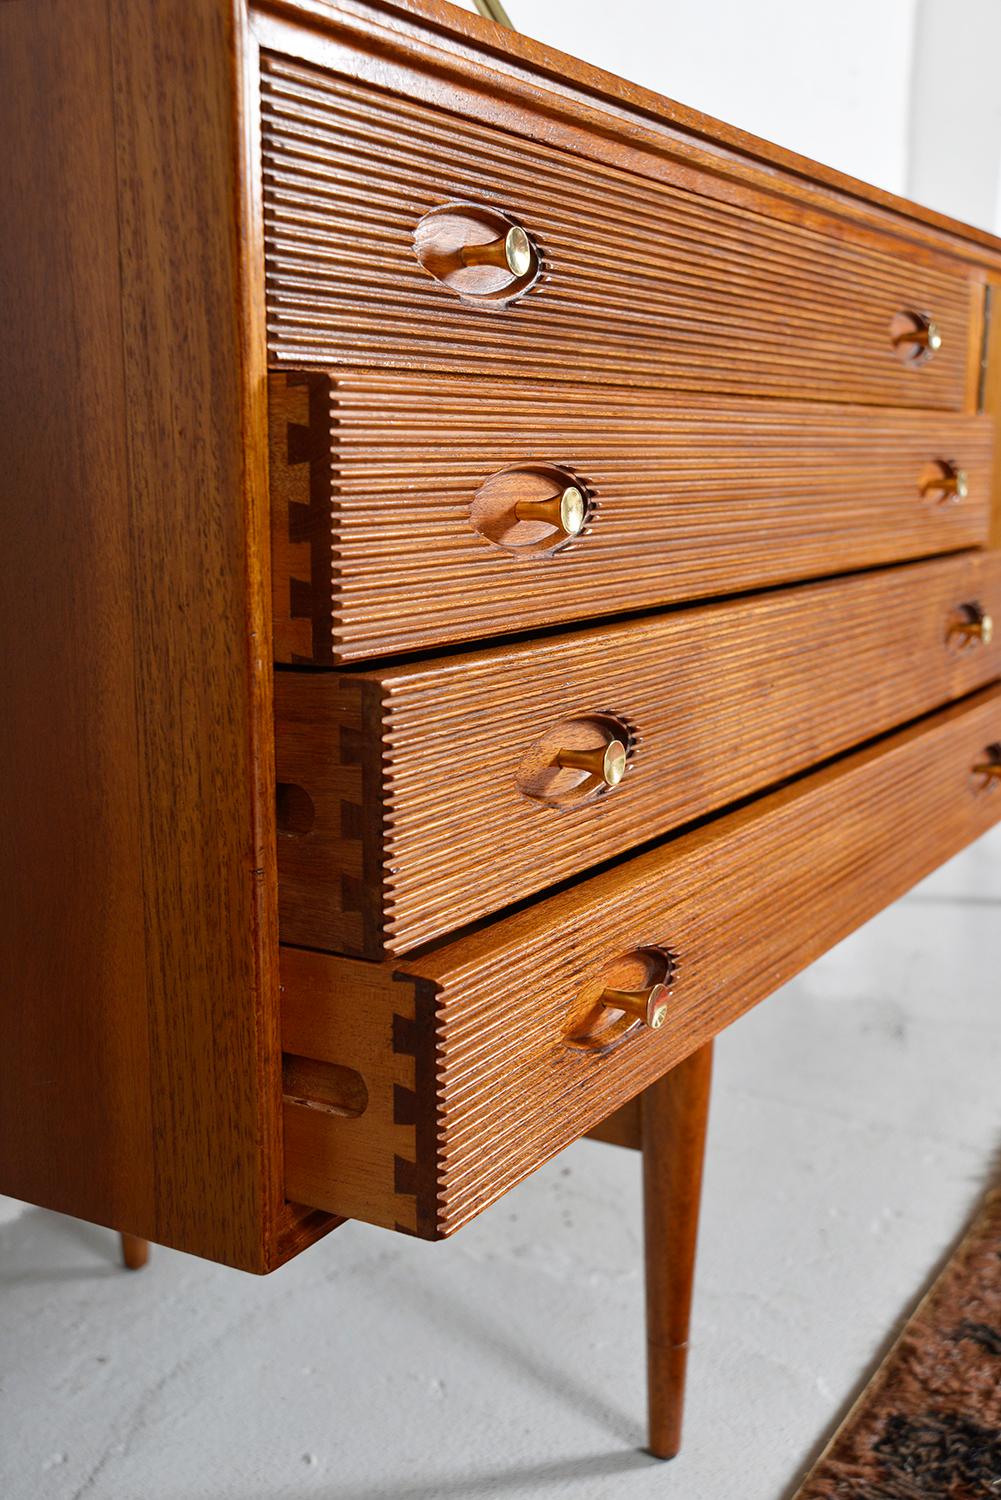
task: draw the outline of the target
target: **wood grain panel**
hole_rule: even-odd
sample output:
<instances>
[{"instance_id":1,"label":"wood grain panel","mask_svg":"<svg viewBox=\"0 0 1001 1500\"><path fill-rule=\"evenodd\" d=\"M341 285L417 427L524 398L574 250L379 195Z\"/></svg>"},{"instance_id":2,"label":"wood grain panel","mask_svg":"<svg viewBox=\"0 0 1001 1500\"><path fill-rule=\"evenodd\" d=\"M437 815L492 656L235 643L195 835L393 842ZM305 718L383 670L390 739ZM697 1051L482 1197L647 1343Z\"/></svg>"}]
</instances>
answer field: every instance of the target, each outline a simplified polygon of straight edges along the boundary
<instances>
[{"instance_id":1,"label":"wood grain panel","mask_svg":"<svg viewBox=\"0 0 1001 1500\"><path fill-rule=\"evenodd\" d=\"M398 1004L395 991L418 979L433 987L433 1014L423 1033L436 1046L435 1084L417 1096L434 1157L417 1165L436 1233L449 1235L530 1172L664 1073L1001 818L1001 786L972 772L987 745L1001 741L1001 690L990 689L748 805L436 951L395 964L393 986L378 993L366 978L371 1001L356 1009L358 1025L385 1033ZM626 953L650 945L669 949L678 959L668 1022L659 1031L643 1030L606 1053L573 1045L582 988L604 980ZM354 1065L339 996L374 972L369 965L286 947L281 958L286 1007L282 1043L290 1052ZM349 1120L326 1116L326 1127L301 1144L294 1121L303 1104L286 1105L288 1193L339 1213L343 1199L337 1164L343 1150L361 1154L368 1113ZM374 1223L395 1223L388 1198Z\"/></svg>"},{"instance_id":2,"label":"wood grain panel","mask_svg":"<svg viewBox=\"0 0 1001 1500\"><path fill-rule=\"evenodd\" d=\"M0 1044L0 1191L207 1257L261 1272L332 1221L286 1209L280 1190L281 1067L277 1030L277 932L268 617L265 368L262 271L247 218L253 125L243 113L244 11L212 0L12 0L0 6L3 237L4 354L0 384L4 498L0 519L5 571L0 762L7 791L0 856L3 1035Z\"/></svg>"},{"instance_id":3,"label":"wood grain panel","mask_svg":"<svg viewBox=\"0 0 1001 1500\"><path fill-rule=\"evenodd\" d=\"M971 283L950 261L933 264L852 242L831 221L824 232L613 169L281 57L263 53L264 198L270 351L276 363L355 362L476 374L516 373L543 378L958 409L967 403L967 329L972 316ZM491 206L525 225L542 253L543 272L528 294L511 307L461 300L422 270L413 251L414 230L428 210L453 202ZM943 333L943 348L926 364L904 366L891 345L890 322L902 310L932 315Z\"/></svg>"},{"instance_id":4,"label":"wood grain panel","mask_svg":"<svg viewBox=\"0 0 1001 1500\"><path fill-rule=\"evenodd\" d=\"M697 404L638 392L596 392L531 384L381 377L348 371L329 376L272 375L270 408L275 646L278 661L340 662L752 588L983 544L988 531L993 430L987 417L699 398ZM573 472L592 497L584 534L553 553L522 555L486 539L471 522L471 509L483 482L504 469L525 464L553 465ZM969 474L969 495L961 502L943 505L920 488L927 468L942 459L955 461Z\"/></svg>"},{"instance_id":5,"label":"wood grain panel","mask_svg":"<svg viewBox=\"0 0 1001 1500\"><path fill-rule=\"evenodd\" d=\"M1001 676L1001 637L960 647L957 632L968 604L1001 621L1001 556L984 553L807 586L503 648L363 674L277 673L276 724L279 781L305 790L313 813L308 829L279 834L280 923L284 941L369 957L411 949L936 707ZM545 765L561 742L557 727L600 714L614 715L631 733L630 761L623 782L611 791L566 786L563 800L542 800L520 773L534 745L546 744ZM565 731L566 748L577 748L577 729Z\"/></svg>"},{"instance_id":6,"label":"wood grain panel","mask_svg":"<svg viewBox=\"0 0 1001 1500\"><path fill-rule=\"evenodd\" d=\"M121 375L118 248L107 227L115 224L114 121L108 82L111 64L104 0L61 0L45 5L14 0L0 7L0 46L7 76L0 94L4 231L0 238L5 350L0 365L0 449L5 491L0 513L3 547L0 755L6 792L0 830L0 1191L147 1236L155 1232L148 1021L143 997L147 961L142 886L142 790L133 677L136 651L131 614L125 391Z\"/></svg>"}]
</instances>

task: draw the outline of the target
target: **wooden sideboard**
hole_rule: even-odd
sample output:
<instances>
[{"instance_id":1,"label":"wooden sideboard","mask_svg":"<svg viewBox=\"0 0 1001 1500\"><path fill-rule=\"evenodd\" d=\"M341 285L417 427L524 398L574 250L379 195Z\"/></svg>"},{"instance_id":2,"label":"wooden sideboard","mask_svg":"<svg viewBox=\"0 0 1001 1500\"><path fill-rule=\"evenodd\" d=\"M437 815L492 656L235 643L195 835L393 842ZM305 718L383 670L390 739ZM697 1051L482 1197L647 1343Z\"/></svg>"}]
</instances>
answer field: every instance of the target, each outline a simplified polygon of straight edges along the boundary
<instances>
[{"instance_id":1,"label":"wooden sideboard","mask_svg":"<svg viewBox=\"0 0 1001 1500\"><path fill-rule=\"evenodd\" d=\"M712 1037L1001 816L1001 469L1001 242L589 68L437 0L10 0L0 7L4 328L2 447L3 630L0 1191L84 1218L160 1243L255 1272L271 1271L348 1217L434 1239L453 1232L569 1142L589 1133L645 1150L653 1451L676 1451Z\"/></svg>"}]
</instances>

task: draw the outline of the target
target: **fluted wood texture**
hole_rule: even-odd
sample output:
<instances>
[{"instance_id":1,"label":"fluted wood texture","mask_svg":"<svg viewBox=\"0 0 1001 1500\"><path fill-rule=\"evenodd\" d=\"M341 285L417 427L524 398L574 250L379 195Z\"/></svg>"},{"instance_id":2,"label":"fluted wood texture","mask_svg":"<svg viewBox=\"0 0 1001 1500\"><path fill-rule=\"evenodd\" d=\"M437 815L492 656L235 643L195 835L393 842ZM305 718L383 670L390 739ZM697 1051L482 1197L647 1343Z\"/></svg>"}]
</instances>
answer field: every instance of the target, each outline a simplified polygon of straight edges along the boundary
<instances>
[{"instance_id":1,"label":"fluted wood texture","mask_svg":"<svg viewBox=\"0 0 1001 1500\"><path fill-rule=\"evenodd\" d=\"M983 544L988 534L993 432L990 417L699 398L695 403L643 393L446 379L374 376L346 370L329 377L271 376L271 464L276 658L281 661L339 662L734 591ZM499 470L530 463L556 465L575 474L591 495L591 517L581 537L549 556L516 556L478 534L469 512L480 485ZM953 460L969 474L969 497L947 505L921 491L925 469L939 460Z\"/></svg>"},{"instance_id":2,"label":"fluted wood texture","mask_svg":"<svg viewBox=\"0 0 1001 1500\"><path fill-rule=\"evenodd\" d=\"M546 145L273 55L262 55L262 109L269 338L273 361L321 364L337 361L459 371L464 375L515 373L551 378L958 409L965 401L971 285L951 259L913 258L909 247L887 236L882 249L849 241L837 220L782 221L787 207L776 197L766 215L560 152ZM542 252L543 272L531 291L510 308L472 306L430 278L412 250L414 229L428 210L454 201L492 206L524 224ZM930 313L943 331L944 345L930 364L905 368L891 347L890 322L899 311Z\"/></svg>"},{"instance_id":3,"label":"fluted wood texture","mask_svg":"<svg viewBox=\"0 0 1001 1500\"><path fill-rule=\"evenodd\" d=\"M514 646L364 674L277 673L276 714L279 780L306 788L317 814L309 834L279 836L280 921L283 940L371 957L411 949L955 698L1001 675L1001 635L959 650L953 632L964 605L976 604L1001 623L1001 555L971 554L836 580ZM567 805L554 805L522 790L518 771L533 745L563 722L595 714L612 714L632 729L629 766L620 786Z\"/></svg>"},{"instance_id":4,"label":"fluted wood texture","mask_svg":"<svg viewBox=\"0 0 1001 1500\"><path fill-rule=\"evenodd\" d=\"M542 1163L697 1048L1001 818L1001 788L971 773L987 744L1001 740L1001 692L995 687L652 851L431 953L385 966L399 987L418 979L435 987L435 1098L422 1091L414 1107L433 1113L435 1205L424 1203L423 1224L432 1209L437 1235L452 1232ZM666 1026L637 1033L603 1056L567 1041L576 996L628 950L645 945L665 946L677 955L679 969ZM372 966L286 947L281 960L288 1017L283 1045L301 1053L304 1028L337 1063L353 1065L336 1000ZM288 1181L299 1185L308 1169L314 1205L341 1213L339 1152L362 1153L368 1128L364 1114L351 1121L328 1116L311 1139L308 1165L285 1153ZM385 1028L375 1002L359 1013L359 1024ZM309 1006L296 1003L300 985L309 989Z\"/></svg>"}]
</instances>

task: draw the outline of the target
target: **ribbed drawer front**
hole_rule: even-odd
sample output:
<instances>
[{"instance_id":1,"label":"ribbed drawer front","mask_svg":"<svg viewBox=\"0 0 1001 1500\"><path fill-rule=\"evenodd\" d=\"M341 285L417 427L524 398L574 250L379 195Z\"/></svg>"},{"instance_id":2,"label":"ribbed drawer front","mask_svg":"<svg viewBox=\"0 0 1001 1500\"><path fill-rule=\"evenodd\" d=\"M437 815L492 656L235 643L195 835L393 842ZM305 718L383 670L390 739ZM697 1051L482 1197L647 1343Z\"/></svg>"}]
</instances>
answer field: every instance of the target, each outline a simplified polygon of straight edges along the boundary
<instances>
[{"instance_id":1,"label":"ribbed drawer front","mask_svg":"<svg viewBox=\"0 0 1001 1500\"><path fill-rule=\"evenodd\" d=\"M761 595L500 649L363 674L278 672L276 682L277 760L283 800L278 811L281 936L288 942L373 957L423 944L908 720L1001 675L1001 630L988 642L990 620L1001 622L1001 555L984 553ZM585 770L553 768L559 752L601 747L615 739L629 749L626 773L613 788ZM312 809L307 826L295 823L299 806Z\"/></svg>"},{"instance_id":2,"label":"ribbed drawer front","mask_svg":"<svg viewBox=\"0 0 1001 1500\"><path fill-rule=\"evenodd\" d=\"M552 1155L578 1137L1001 818L1001 780L975 768L1001 763L1001 691L993 688L756 802L428 955L379 966L292 949L283 950L283 1045L290 1058L314 1060L318 1079L292 1067L285 1115L286 1191L292 1200L434 1237L452 1232ZM581 1044L581 998L628 980L641 955L660 954L672 973L667 1022L657 1030L639 1025L605 1049ZM347 1069L365 1082L367 1105L350 1118L336 1106L336 1079Z\"/></svg>"},{"instance_id":3,"label":"ribbed drawer front","mask_svg":"<svg viewBox=\"0 0 1001 1500\"><path fill-rule=\"evenodd\" d=\"M642 393L490 382L382 377L348 371L272 377L270 407L276 657L282 661L348 661L752 588L979 545L987 539L993 439L989 417L705 398L689 402ZM504 475L541 471L566 475L588 499L583 532L568 541L549 528L508 530L517 494ZM966 495L945 498L928 485L944 463L964 474Z\"/></svg>"},{"instance_id":4,"label":"ribbed drawer front","mask_svg":"<svg viewBox=\"0 0 1001 1500\"><path fill-rule=\"evenodd\" d=\"M961 407L965 400L971 285L948 261L925 264L889 238L884 249L853 242L843 224L820 214L784 218L781 200L773 200L776 218L613 168L267 53L262 60L264 199L269 341L274 362L355 362L482 375L515 373L545 378L932 407ZM452 204L523 225L537 248L542 273L513 304L461 298L425 270L415 254L414 234L428 212ZM910 367L894 351L890 324L902 312L932 316L943 343L930 362Z\"/></svg>"}]
</instances>

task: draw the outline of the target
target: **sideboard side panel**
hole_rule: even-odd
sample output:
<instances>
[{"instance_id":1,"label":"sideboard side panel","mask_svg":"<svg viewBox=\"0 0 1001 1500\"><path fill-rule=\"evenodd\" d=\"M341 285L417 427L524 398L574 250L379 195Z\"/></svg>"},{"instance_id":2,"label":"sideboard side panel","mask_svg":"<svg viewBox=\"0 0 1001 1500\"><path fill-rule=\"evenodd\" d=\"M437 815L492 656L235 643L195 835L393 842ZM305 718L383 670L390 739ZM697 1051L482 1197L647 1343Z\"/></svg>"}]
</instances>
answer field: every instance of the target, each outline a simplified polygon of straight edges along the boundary
<instances>
[{"instance_id":1,"label":"sideboard side panel","mask_svg":"<svg viewBox=\"0 0 1001 1500\"><path fill-rule=\"evenodd\" d=\"M139 871L143 855L127 473L109 37L104 0L14 0L0 7L0 48L6 67L0 98L2 233L0 240L3 357L0 361L0 555L0 754L4 791L0 836L0 1191L145 1236L154 1232L149 1040L145 1002L147 936Z\"/></svg>"},{"instance_id":2,"label":"sideboard side panel","mask_svg":"<svg viewBox=\"0 0 1001 1500\"><path fill-rule=\"evenodd\" d=\"M4 147L4 389L3 628L4 778L13 812L1 856L4 1044L0 1052L0 1190L252 1271L268 1268L280 1204L280 1114L270 710L263 380L254 406L254 325L245 224L247 151L240 96L245 18L240 0L15 0L0 7L8 86L0 95Z\"/></svg>"},{"instance_id":3,"label":"sideboard side panel","mask_svg":"<svg viewBox=\"0 0 1001 1500\"><path fill-rule=\"evenodd\" d=\"M247 272L241 110L241 7L224 0L109 0L116 127L124 364L128 398L129 493L140 761L143 785L143 874L149 946L147 980L158 1239L253 1269L262 1269L279 1142L273 843L268 599L258 560L266 556L265 411L247 398L253 374L255 311Z\"/></svg>"}]
</instances>

